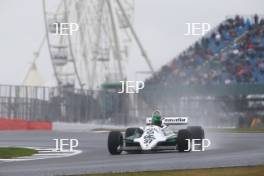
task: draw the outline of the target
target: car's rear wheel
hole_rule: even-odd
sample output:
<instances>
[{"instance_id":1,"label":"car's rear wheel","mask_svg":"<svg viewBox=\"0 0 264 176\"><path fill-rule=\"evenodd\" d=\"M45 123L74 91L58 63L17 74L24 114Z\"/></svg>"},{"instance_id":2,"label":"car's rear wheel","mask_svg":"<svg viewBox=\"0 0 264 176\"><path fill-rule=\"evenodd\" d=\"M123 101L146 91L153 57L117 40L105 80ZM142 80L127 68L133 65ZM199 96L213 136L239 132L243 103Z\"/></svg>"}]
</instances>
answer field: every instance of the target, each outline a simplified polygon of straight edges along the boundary
<instances>
[{"instance_id":1,"label":"car's rear wheel","mask_svg":"<svg viewBox=\"0 0 264 176\"><path fill-rule=\"evenodd\" d=\"M121 153L123 151L119 148L123 146L123 137L121 132L117 131L111 131L108 136L108 149L109 153L113 155L117 155Z\"/></svg>"},{"instance_id":2,"label":"car's rear wheel","mask_svg":"<svg viewBox=\"0 0 264 176\"><path fill-rule=\"evenodd\" d=\"M177 139L178 151L181 152L190 152L191 148L189 145L188 139L190 142L191 138L191 134L190 131L186 129L181 129L183 130L179 130Z\"/></svg>"},{"instance_id":3,"label":"car's rear wheel","mask_svg":"<svg viewBox=\"0 0 264 176\"><path fill-rule=\"evenodd\" d=\"M127 139L126 142L126 146L132 146L136 147L134 146L139 146L139 144L132 142L134 141L129 141L127 138L137 134L139 135L138 137L142 135L143 134L143 130L139 128L127 128L125 134L125 138ZM141 153L141 150L130 150L125 152L132 154L136 154Z\"/></svg>"},{"instance_id":4,"label":"car's rear wheel","mask_svg":"<svg viewBox=\"0 0 264 176\"><path fill-rule=\"evenodd\" d=\"M126 138L132 136L136 133L138 133L142 135L143 134L143 130L139 128L127 128L125 134L125 136Z\"/></svg>"},{"instance_id":5,"label":"car's rear wheel","mask_svg":"<svg viewBox=\"0 0 264 176\"><path fill-rule=\"evenodd\" d=\"M200 144L199 145L195 145L194 151L195 150L202 150L202 138L203 140L205 136L204 129L200 126L188 126L187 129L188 130L190 131L192 140L194 139L198 141L195 141L196 144Z\"/></svg>"},{"instance_id":6,"label":"car's rear wheel","mask_svg":"<svg viewBox=\"0 0 264 176\"><path fill-rule=\"evenodd\" d=\"M189 126L188 125L187 130L189 130L192 136L192 139L204 139L205 135L203 128L200 126Z\"/></svg>"}]
</instances>

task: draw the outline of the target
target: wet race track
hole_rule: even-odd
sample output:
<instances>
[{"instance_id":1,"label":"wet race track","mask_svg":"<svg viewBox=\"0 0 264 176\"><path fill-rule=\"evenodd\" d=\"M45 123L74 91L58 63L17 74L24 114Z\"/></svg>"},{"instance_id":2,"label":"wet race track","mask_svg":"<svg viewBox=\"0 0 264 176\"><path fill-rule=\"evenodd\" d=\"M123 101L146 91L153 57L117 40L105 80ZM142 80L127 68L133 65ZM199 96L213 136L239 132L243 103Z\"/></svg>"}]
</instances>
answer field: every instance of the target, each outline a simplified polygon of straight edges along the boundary
<instances>
[{"instance_id":1,"label":"wet race track","mask_svg":"<svg viewBox=\"0 0 264 176\"><path fill-rule=\"evenodd\" d=\"M243 166L260 164L264 164L264 133L211 133L206 135L206 138L210 139L212 144L210 148L202 152L181 153L177 152L165 152L142 154L127 154L124 152L120 155L113 156L108 153L107 148L107 133L83 132L58 132L55 131L51 132L0 132L0 146L25 146L45 148L55 148L55 143L54 138L70 138L79 140L79 145L78 150L83 151L77 155L65 157L22 161L16 161L10 162L0 161L0 176L19 176L23 175L32 176L38 176L63 175L87 173L110 172L143 171L156 170L179 169L202 168L233 166Z\"/></svg>"}]
</instances>

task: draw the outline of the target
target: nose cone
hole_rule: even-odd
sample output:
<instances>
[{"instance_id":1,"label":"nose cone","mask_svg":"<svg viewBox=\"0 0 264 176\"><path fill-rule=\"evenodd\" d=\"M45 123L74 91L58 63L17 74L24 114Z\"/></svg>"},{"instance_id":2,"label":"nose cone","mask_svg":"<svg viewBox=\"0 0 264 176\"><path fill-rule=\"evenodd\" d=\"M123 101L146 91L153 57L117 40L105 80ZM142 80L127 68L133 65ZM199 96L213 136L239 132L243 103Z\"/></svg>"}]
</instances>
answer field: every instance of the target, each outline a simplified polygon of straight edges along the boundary
<instances>
[{"instance_id":1,"label":"nose cone","mask_svg":"<svg viewBox=\"0 0 264 176\"><path fill-rule=\"evenodd\" d=\"M150 150L152 149L157 145L158 141L154 136L144 136L140 141L140 145L143 151L144 150Z\"/></svg>"},{"instance_id":2,"label":"nose cone","mask_svg":"<svg viewBox=\"0 0 264 176\"><path fill-rule=\"evenodd\" d=\"M135 142L139 142L140 145L142 150L150 150L156 147L158 143L166 140L162 132L159 127L153 126L151 126L146 128L143 134L140 138L134 139Z\"/></svg>"}]
</instances>

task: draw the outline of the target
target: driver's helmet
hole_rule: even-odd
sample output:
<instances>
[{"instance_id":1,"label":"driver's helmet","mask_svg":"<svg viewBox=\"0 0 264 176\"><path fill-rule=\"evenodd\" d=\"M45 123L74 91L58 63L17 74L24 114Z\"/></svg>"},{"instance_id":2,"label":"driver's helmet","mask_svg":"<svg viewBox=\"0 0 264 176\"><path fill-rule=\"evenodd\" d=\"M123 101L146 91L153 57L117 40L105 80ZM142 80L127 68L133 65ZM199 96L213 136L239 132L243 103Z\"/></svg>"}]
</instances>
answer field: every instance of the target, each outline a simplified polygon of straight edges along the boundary
<instances>
[{"instance_id":1,"label":"driver's helmet","mask_svg":"<svg viewBox=\"0 0 264 176\"><path fill-rule=\"evenodd\" d=\"M161 126L162 122L161 118L161 114L160 111L154 111L152 115L152 122L151 120L152 124L152 125Z\"/></svg>"}]
</instances>

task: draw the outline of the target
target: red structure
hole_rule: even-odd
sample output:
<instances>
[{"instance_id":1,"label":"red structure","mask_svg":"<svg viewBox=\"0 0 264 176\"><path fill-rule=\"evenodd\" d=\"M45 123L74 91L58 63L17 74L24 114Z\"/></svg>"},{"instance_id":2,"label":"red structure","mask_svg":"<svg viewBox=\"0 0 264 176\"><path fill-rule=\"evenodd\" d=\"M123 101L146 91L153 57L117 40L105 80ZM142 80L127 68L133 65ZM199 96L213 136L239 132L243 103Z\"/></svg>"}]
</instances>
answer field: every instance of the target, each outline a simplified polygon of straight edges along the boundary
<instances>
[{"instance_id":1,"label":"red structure","mask_svg":"<svg viewBox=\"0 0 264 176\"><path fill-rule=\"evenodd\" d=\"M46 121L31 121L16 119L10 119L0 118L0 130L52 130L52 122Z\"/></svg>"}]
</instances>

